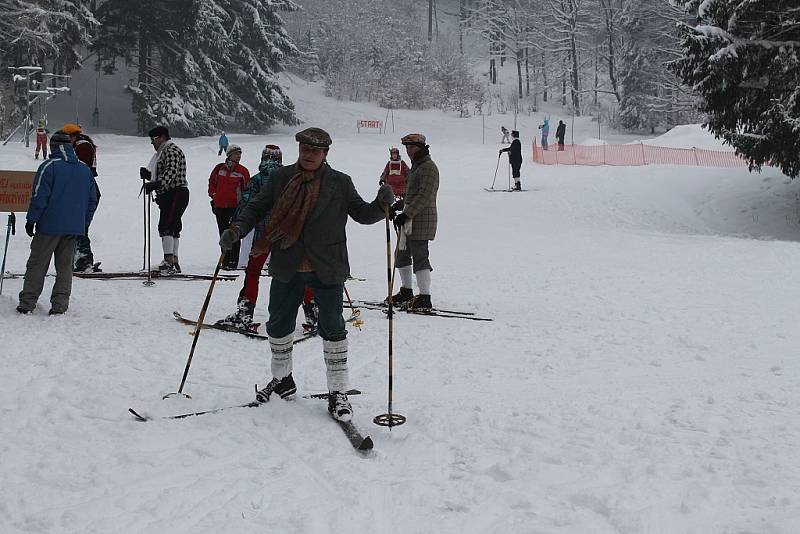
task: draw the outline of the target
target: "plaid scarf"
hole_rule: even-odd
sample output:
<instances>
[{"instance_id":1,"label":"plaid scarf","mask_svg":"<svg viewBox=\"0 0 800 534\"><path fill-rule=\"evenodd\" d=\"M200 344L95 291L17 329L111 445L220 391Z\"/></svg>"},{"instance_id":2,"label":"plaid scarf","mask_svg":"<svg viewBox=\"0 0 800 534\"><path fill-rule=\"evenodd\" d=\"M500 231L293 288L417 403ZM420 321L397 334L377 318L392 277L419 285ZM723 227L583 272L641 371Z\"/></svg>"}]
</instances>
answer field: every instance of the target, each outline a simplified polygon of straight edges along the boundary
<instances>
[{"instance_id":1,"label":"plaid scarf","mask_svg":"<svg viewBox=\"0 0 800 534\"><path fill-rule=\"evenodd\" d=\"M257 256L270 252L275 243L282 249L287 249L298 240L308 214L312 211L319 197L320 191L320 178L323 171L321 167L317 172L300 170L286 185L269 216L269 221L259 240L252 245L251 256Z\"/></svg>"}]
</instances>

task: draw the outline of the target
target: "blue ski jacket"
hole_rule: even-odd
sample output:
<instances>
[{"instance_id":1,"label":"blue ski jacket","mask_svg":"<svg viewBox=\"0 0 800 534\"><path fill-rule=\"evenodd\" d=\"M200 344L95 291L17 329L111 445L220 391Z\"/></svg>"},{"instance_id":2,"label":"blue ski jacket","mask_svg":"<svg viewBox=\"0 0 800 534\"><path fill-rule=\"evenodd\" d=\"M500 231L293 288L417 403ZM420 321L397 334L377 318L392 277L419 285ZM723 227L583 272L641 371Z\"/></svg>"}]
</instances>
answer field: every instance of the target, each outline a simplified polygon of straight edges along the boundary
<instances>
[{"instance_id":1,"label":"blue ski jacket","mask_svg":"<svg viewBox=\"0 0 800 534\"><path fill-rule=\"evenodd\" d=\"M36 222L37 232L53 235L84 235L97 207L97 188L91 169L77 158L72 145L68 144L51 145L51 155L38 169L34 178L31 199L26 218L30 222Z\"/></svg>"}]
</instances>

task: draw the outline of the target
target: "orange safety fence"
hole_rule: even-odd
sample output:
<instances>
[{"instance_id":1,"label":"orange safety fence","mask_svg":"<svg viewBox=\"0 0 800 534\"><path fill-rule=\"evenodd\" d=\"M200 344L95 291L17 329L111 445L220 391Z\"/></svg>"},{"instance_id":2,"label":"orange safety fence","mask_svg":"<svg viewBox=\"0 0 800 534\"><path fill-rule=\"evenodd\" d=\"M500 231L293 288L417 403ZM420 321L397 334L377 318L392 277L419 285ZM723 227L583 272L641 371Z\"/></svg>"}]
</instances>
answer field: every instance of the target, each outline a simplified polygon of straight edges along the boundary
<instances>
[{"instance_id":1,"label":"orange safety fence","mask_svg":"<svg viewBox=\"0 0 800 534\"><path fill-rule=\"evenodd\" d=\"M620 166L665 165L681 165L734 168L747 167L747 162L731 151L721 151L695 148L687 149L654 146L641 143L622 145L565 145L561 151L557 145L550 145L548 150L544 150L534 142L532 148L533 162L546 165L572 165L595 166L601 165Z\"/></svg>"}]
</instances>

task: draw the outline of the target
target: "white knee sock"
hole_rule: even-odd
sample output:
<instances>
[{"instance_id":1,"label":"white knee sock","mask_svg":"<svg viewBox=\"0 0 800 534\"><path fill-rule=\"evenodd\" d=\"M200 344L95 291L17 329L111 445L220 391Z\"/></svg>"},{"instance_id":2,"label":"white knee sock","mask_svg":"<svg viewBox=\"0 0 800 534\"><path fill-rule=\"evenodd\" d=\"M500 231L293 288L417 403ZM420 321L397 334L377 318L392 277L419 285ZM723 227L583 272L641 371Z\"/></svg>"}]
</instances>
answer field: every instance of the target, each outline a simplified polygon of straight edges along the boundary
<instances>
[{"instance_id":1,"label":"white knee sock","mask_svg":"<svg viewBox=\"0 0 800 534\"><path fill-rule=\"evenodd\" d=\"M415 272L418 288L418 293L424 295L430 295L431 281L431 270L426 269Z\"/></svg>"},{"instance_id":2,"label":"white knee sock","mask_svg":"<svg viewBox=\"0 0 800 534\"><path fill-rule=\"evenodd\" d=\"M173 236L173 240L172 253L176 258L178 254L179 242L179 238Z\"/></svg>"},{"instance_id":3,"label":"white knee sock","mask_svg":"<svg viewBox=\"0 0 800 534\"><path fill-rule=\"evenodd\" d=\"M409 289L413 289L413 275L412 266L408 266L397 269L400 273L401 281L401 286Z\"/></svg>"},{"instance_id":4,"label":"white knee sock","mask_svg":"<svg viewBox=\"0 0 800 534\"><path fill-rule=\"evenodd\" d=\"M347 364L348 342L346 338L338 341L333 341L323 340L323 344L324 358L326 366L326 372L328 391L334 391L345 392L348 388L348 371Z\"/></svg>"},{"instance_id":5,"label":"white knee sock","mask_svg":"<svg viewBox=\"0 0 800 534\"><path fill-rule=\"evenodd\" d=\"M173 248L174 238L171 236L164 236L161 238L162 242L162 246L164 255L169 255L173 254Z\"/></svg>"},{"instance_id":6,"label":"white knee sock","mask_svg":"<svg viewBox=\"0 0 800 534\"><path fill-rule=\"evenodd\" d=\"M291 374L292 370L293 332L287 336L279 338L269 337L269 341L272 355L271 362L271 372L273 377L280 380Z\"/></svg>"}]
</instances>

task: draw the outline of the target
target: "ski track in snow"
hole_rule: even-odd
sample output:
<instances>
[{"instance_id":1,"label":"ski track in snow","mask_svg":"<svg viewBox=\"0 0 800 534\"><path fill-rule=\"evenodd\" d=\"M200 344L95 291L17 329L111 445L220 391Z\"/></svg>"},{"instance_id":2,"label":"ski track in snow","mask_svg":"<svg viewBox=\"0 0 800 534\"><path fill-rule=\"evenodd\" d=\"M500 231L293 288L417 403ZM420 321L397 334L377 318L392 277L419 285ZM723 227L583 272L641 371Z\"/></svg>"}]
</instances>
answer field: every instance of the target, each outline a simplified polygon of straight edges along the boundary
<instances>
[{"instance_id":1,"label":"ski track in snow","mask_svg":"<svg viewBox=\"0 0 800 534\"><path fill-rule=\"evenodd\" d=\"M127 412L128 406L155 417L247 402L266 375L268 343L222 332L202 330L186 387L193 399L160 399L178 387L191 343L192 329L171 319L173 309L193 318L199 311L209 283L158 280L152 289L136 281L74 280L70 310L64 317L47 317L50 278L35 315L22 317L13 312L22 279L6 279L0 300L1 346L0 530L4 533L121 532L236 532L337 533L364 530L389 533L793 533L800 522L800 462L798 458L798 283L792 268L799 264L796 185L769 168L760 176L745 171L678 167L607 168L523 167L524 194L487 194L499 145L480 145L480 118L461 120L433 112L396 112L396 136L355 135L352 119L379 116L375 107L324 100L312 85L291 90L302 116L328 116L318 124L332 131L331 165L351 174L364 198L372 199L388 148L406 131L426 132L441 173L439 233L431 248L434 305L494 317L491 323L396 314L394 324L394 409L409 420L391 431L371 424L372 416L386 412L386 317L378 310L362 310L363 331L349 327L351 383L365 393L352 398L358 425L376 441L373 453L359 456L327 416L324 401L301 399L175 421L136 422ZM101 202L91 233L95 255L107 271L141 267L142 208L137 168L151 157L146 139L98 135ZM188 155L191 196L179 253L184 272L209 273L217 257L216 228L205 194L206 177L216 159L215 139L176 140ZM348 232L352 272L369 280L347 284L353 299L379 300L386 293L384 224L366 227L350 222ZM324 391L324 367L318 338L295 346L295 375L301 393ZM243 163L252 169L265 142L278 142L288 163L297 156L290 128L268 136L230 136L244 148ZM232 311L241 282L218 282L207 317L212 321ZM23 271L29 245L21 222L9 248L8 270ZM36 163L22 146L11 144L0 152L5 168L33 169ZM256 320L265 321L268 280L264 277ZM521 117L523 136L534 133L537 117ZM489 132L510 120L495 115ZM153 263L159 258L159 243L154 239Z\"/></svg>"}]
</instances>

